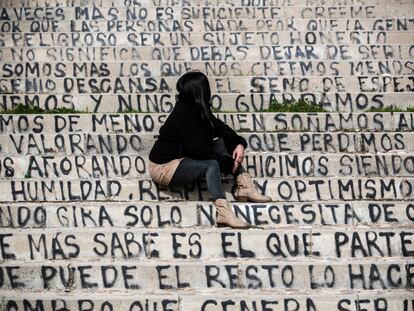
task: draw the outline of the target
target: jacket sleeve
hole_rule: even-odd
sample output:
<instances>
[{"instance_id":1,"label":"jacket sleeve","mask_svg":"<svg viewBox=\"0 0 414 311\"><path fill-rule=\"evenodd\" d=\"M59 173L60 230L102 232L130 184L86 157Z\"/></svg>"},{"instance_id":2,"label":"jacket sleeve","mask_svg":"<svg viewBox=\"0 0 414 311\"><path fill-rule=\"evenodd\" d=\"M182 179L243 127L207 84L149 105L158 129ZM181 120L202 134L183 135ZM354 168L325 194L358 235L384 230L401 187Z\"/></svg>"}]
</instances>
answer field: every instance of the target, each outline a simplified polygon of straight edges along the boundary
<instances>
[{"instance_id":1,"label":"jacket sleeve","mask_svg":"<svg viewBox=\"0 0 414 311\"><path fill-rule=\"evenodd\" d=\"M238 144L239 144L243 145L245 149L247 147L247 143L245 139L237 134L235 131L219 119L212 115L212 119L215 130L215 136L223 138L226 147L230 154L231 154Z\"/></svg>"},{"instance_id":2,"label":"jacket sleeve","mask_svg":"<svg viewBox=\"0 0 414 311\"><path fill-rule=\"evenodd\" d=\"M211 142L203 140L202 137L206 137L203 134L203 130L200 126L199 121L195 118L185 118L187 119L180 118L176 125L179 136L182 148L181 156L186 156L196 160L200 160L215 159L219 163L220 171L226 174L230 173L233 167L234 161L232 157L227 155L222 154L215 152L213 144Z\"/></svg>"}]
</instances>

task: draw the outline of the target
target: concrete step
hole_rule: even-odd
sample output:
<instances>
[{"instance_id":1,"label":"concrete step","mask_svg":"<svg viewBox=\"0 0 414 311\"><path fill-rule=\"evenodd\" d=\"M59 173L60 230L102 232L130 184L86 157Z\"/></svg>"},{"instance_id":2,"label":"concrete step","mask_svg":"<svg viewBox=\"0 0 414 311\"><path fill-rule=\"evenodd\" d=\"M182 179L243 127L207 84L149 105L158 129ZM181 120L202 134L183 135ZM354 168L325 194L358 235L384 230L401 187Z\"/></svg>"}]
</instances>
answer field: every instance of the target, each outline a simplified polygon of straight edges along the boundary
<instances>
[{"instance_id":1,"label":"concrete step","mask_svg":"<svg viewBox=\"0 0 414 311\"><path fill-rule=\"evenodd\" d=\"M403 154L409 154L414 151L414 132L339 132L331 133L309 132L291 132L243 133L239 134L247 140L247 152L281 152L290 154L305 153L370 153L397 152ZM96 155L100 154L111 155L139 155L146 158L154 143L157 135L153 134L91 134L87 133L51 134L38 134L16 134L0 135L0 155L5 156L30 154L31 155Z\"/></svg>"},{"instance_id":2,"label":"concrete step","mask_svg":"<svg viewBox=\"0 0 414 311\"><path fill-rule=\"evenodd\" d=\"M232 289L233 290L220 289L220 292L207 290L187 291L173 291L169 294L136 294L136 292L119 292L111 291L107 293L100 291L93 291L93 299L88 291L75 291L58 293L26 291L22 293L17 290L7 290L1 291L4 297L0 304L1 311L33 309L38 308L45 311L66 310L102 310L107 309L121 311L142 310L154 311L158 310L171 311L227 310L231 311L240 310L281 311L302 310L339 310L343 307L350 311L360 311L362 306L366 311L375 311L382 307L389 311L400 311L406 309L412 302L412 291L394 289L391 294L388 290L368 290L351 292L318 290L316 298L313 292L287 290L255 293L256 291Z\"/></svg>"},{"instance_id":3,"label":"concrete step","mask_svg":"<svg viewBox=\"0 0 414 311\"><path fill-rule=\"evenodd\" d=\"M74 232L79 228L139 228L143 229L200 227L205 228L215 226L215 208L212 202L195 201L169 202L149 202L132 200L127 202L85 202L37 203L25 202L0 204L0 228L20 228L24 229L35 228L71 228ZM363 228L367 230L374 229L412 228L414 221L414 203L408 202L387 200L389 201L357 201L305 202L275 202L264 204L231 202L230 206L238 217L259 228L289 229L308 228L322 229L328 228L341 230Z\"/></svg>"},{"instance_id":4,"label":"concrete step","mask_svg":"<svg viewBox=\"0 0 414 311\"><path fill-rule=\"evenodd\" d=\"M0 261L4 264L35 261L59 261L62 265L66 263L99 262L103 259L123 259L150 263L156 260L164 260L177 263L188 260L199 260L205 263L211 260L215 261L227 258L265 260L279 260L288 259L303 260L307 259L348 261L349 260L364 259L405 260L414 257L414 225L409 228L402 229L358 228L315 228L310 227L301 229L262 229L236 230L228 228L166 228L161 230L115 228L77 228L75 232L72 228L52 229L48 228L24 230L20 229L3 229L0 235L2 246Z\"/></svg>"},{"instance_id":5,"label":"concrete step","mask_svg":"<svg viewBox=\"0 0 414 311\"><path fill-rule=\"evenodd\" d=\"M218 78L214 81L227 80L227 85L212 83L211 89L214 94L229 93L239 94L248 91L252 93L276 93L291 92L295 93L320 92L331 92L346 93L351 92L378 93L401 92L414 92L414 80L412 76L379 77L375 76L365 76L356 78L331 76L317 77L319 76L309 77L294 76L278 77L251 76L247 77ZM145 94L153 93L166 94L174 91L178 77L129 78L125 77L87 78L70 77L50 79L46 77L36 78L2 78L2 94L50 94L54 93L61 94L91 94L95 93L110 94L128 94L136 91ZM53 87L39 89L39 85L46 85L48 81L53 81Z\"/></svg>"},{"instance_id":6,"label":"concrete step","mask_svg":"<svg viewBox=\"0 0 414 311\"><path fill-rule=\"evenodd\" d=\"M54 77L107 77L111 75L122 77L163 77L180 76L182 67L188 70L200 70L208 76L210 83L216 83L225 77L264 76L275 76L283 78L289 76L313 77L322 76L344 76L348 77L356 75L369 76L374 76L388 74L392 76L409 76L413 74L414 70L411 66L412 60L382 59L383 60L341 61L278 61L274 60L266 61L213 61L209 62L197 61L147 61L141 65L134 61L82 62L25 62L14 61L0 66L0 77L8 78L13 77L39 77L43 76Z\"/></svg>"},{"instance_id":7,"label":"concrete step","mask_svg":"<svg viewBox=\"0 0 414 311\"><path fill-rule=\"evenodd\" d=\"M157 19L163 20L174 19L210 19L208 18L235 19L253 18L260 19L295 18L309 19L338 18L376 18L411 17L414 15L414 7L411 5L358 5L351 6L334 6L329 9L325 6L313 6L309 7L305 5L281 7L281 6L250 7L242 6L225 6L217 7L213 6L181 7L124 7L113 6L107 7L97 7L91 6L42 8L44 10L37 10L34 16L34 8L29 8L29 10L15 11L10 8L3 8L2 13L3 19L12 20L31 20L35 17L37 19L69 20L111 20L116 19L125 20L129 19L134 20Z\"/></svg>"},{"instance_id":8,"label":"concrete step","mask_svg":"<svg viewBox=\"0 0 414 311\"><path fill-rule=\"evenodd\" d=\"M345 154L327 153L297 154L253 152L245 152L243 165L251 177L275 178L282 177L317 177L321 178L332 177L359 176L364 177L408 177L414 175L414 153L405 153ZM149 178L149 161L146 156L130 154L126 155L75 155L67 156L59 155L55 156L45 155L24 155L0 157L0 163L3 163L3 168L0 172L0 177L6 180L25 177L27 179L58 178L76 179L93 178Z\"/></svg>"},{"instance_id":9,"label":"concrete step","mask_svg":"<svg viewBox=\"0 0 414 311\"><path fill-rule=\"evenodd\" d=\"M326 110L332 112L362 112L372 108L380 108L393 105L398 108L404 109L412 107L414 103L414 92L368 93L348 93L326 92L296 93L287 92L283 93L228 93L212 94L212 107L217 110L243 113L250 112L258 112L269 108L270 103L274 100L280 101L306 99L321 106ZM156 93L138 94L134 93L126 94L76 94L72 95L64 94L6 94L0 95L0 110L12 109L20 104L26 105L34 105L46 110L57 108L68 108L86 112L92 112L97 113L130 111L148 113L166 113L172 110L176 102L175 97L176 93L166 94Z\"/></svg>"},{"instance_id":10,"label":"concrete step","mask_svg":"<svg viewBox=\"0 0 414 311\"><path fill-rule=\"evenodd\" d=\"M365 132L397 132L414 131L414 112L397 112L393 113L387 112L349 113L293 113L283 112L279 113L263 112L250 113L226 112L213 114L237 132L335 132L339 131L348 132L352 131ZM61 134L74 133L101 133L115 134L140 133L157 134L161 126L169 115L164 113L104 113L100 114L82 113L64 114L6 114L0 115L0 134L35 133L52 134L57 133Z\"/></svg>"},{"instance_id":11,"label":"concrete step","mask_svg":"<svg viewBox=\"0 0 414 311\"><path fill-rule=\"evenodd\" d=\"M228 0L224 1L214 0L197 0L193 1L183 0L159 0L155 1L151 0L127 0L119 2L112 0L73 0L69 1L65 0L7 0L0 0L3 7L25 7L29 6L46 7L52 7L56 6L63 7L90 6L105 7L117 5L117 7L129 7L134 6L157 7L172 6L170 7L182 6L186 7L191 6L257 6L261 7L270 6L298 6L303 5L304 2L300 0L254 0ZM342 3L334 0L313 0L305 2L309 6L338 6L361 5L374 5L378 6L399 5L405 5L414 4L413 0L388 0L352 1L343 1Z\"/></svg>"},{"instance_id":12,"label":"concrete step","mask_svg":"<svg viewBox=\"0 0 414 311\"><path fill-rule=\"evenodd\" d=\"M90 33L99 32L116 32L120 31L143 32L158 32L171 31L194 32L227 31L300 31L306 37L311 35L306 32L323 31L409 31L414 30L414 22L411 18L396 15L385 19L380 17L368 17L348 18L345 16L338 18L326 18L322 17L315 19L309 19L282 17L275 19L235 19L221 19L207 18L203 20L188 20L178 19L166 20L148 19L136 21L118 19L109 21L103 20L95 20L91 21L79 20L62 20L57 23L54 21L43 20L41 26L35 21L27 21L23 20L15 21L0 20L0 29L3 33L12 32L39 32L43 31L64 32L86 32ZM13 4L17 3L13 0Z\"/></svg>"},{"instance_id":13,"label":"concrete step","mask_svg":"<svg viewBox=\"0 0 414 311\"><path fill-rule=\"evenodd\" d=\"M275 45L338 44L375 44L379 45L388 44L409 44L414 36L413 31L401 31L397 32L391 31L340 31L311 32L291 31L269 32L247 30L249 31L227 32L222 31L212 32L164 32L160 33L152 32L143 32L136 34L128 31L118 32L93 33L65 32L50 32L46 33L26 32L2 33L0 37L0 44L5 47L29 47L36 48L48 46L53 47L94 47L115 46L119 47L140 46L160 47L169 46L203 46L208 45L223 46L236 45L259 46L267 44Z\"/></svg>"},{"instance_id":14,"label":"concrete step","mask_svg":"<svg viewBox=\"0 0 414 311\"><path fill-rule=\"evenodd\" d=\"M176 46L162 47L135 46L125 47L42 47L36 48L36 54L32 47L0 47L3 62L30 61L43 61L47 59L54 61L135 61L146 61L157 60L172 61L176 60L181 61L267 61L274 60L278 61L335 60L363 60L370 59L374 60L385 59L412 59L412 53L411 44L396 44L369 45L349 44L340 45L332 44L296 45L283 46L279 45L241 46L210 46L212 45L181 47Z\"/></svg>"},{"instance_id":15,"label":"concrete step","mask_svg":"<svg viewBox=\"0 0 414 311\"><path fill-rule=\"evenodd\" d=\"M123 201L138 200L155 201L177 199L196 200L200 201L209 200L209 193L204 182L192 183L179 188L161 186L149 179L128 179L124 178L102 179L81 179L69 180L65 178L57 179L24 179L5 180L0 180L0 188L5 190L0 193L0 202L34 202L91 201ZM414 181L412 177L402 178L398 177L392 178L340 177L323 179L319 178L292 178L288 177L274 179L258 178L254 179L259 191L271 197L273 202L307 201L368 200L378 201L383 200L391 200L412 201L414 197ZM233 201L234 182L223 184L228 199Z\"/></svg>"},{"instance_id":16,"label":"concrete step","mask_svg":"<svg viewBox=\"0 0 414 311\"><path fill-rule=\"evenodd\" d=\"M284 290L289 289L293 291L323 288L328 292L340 290L384 289L412 289L414 262L410 260L399 260L369 259L350 261L317 260L311 259L304 261L291 260L287 261L250 260L225 260L204 262L196 261L188 261L177 264L170 261L153 261L149 264L138 261L110 261L102 259L97 263L93 262L68 264L62 265L55 262L41 262L13 263L4 264L0 265L0 270L5 277L1 290L20 289L41 291L52 288L57 291L66 291L86 289L99 290L112 290L150 291L154 293L167 293L175 289L187 290L218 289L248 289L253 292L270 289Z\"/></svg>"}]
</instances>

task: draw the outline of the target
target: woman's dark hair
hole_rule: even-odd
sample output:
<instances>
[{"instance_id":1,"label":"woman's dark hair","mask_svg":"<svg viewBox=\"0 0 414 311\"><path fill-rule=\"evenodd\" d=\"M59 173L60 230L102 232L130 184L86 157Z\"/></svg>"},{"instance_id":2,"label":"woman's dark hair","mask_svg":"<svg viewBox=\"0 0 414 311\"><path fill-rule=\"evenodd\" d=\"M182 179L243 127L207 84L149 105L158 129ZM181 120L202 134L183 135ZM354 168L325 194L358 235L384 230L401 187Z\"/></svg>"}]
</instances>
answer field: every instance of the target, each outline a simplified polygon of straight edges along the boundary
<instances>
[{"instance_id":1,"label":"woman's dark hair","mask_svg":"<svg viewBox=\"0 0 414 311\"><path fill-rule=\"evenodd\" d=\"M190 71L181 76L178 80L176 86L178 93L179 91L178 98L180 100L195 105L199 112L202 120L206 124L213 129L213 125L210 117L211 113L211 103L210 105L211 93L209 83L207 77L202 72L196 71Z\"/></svg>"}]
</instances>

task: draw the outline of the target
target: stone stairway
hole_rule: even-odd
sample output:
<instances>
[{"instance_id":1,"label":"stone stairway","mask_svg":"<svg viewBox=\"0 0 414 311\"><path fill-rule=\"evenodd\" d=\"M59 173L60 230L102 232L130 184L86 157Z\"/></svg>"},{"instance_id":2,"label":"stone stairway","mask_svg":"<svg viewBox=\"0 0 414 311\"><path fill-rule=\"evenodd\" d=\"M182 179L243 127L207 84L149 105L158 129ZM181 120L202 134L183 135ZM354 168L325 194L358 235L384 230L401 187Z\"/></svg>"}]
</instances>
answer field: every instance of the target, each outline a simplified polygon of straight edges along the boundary
<instances>
[{"instance_id":1,"label":"stone stairway","mask_svg":"<svg viewBox=\"0 0 414 311\"><path fill-rule=\"evenodd\" d=\"M266 122L261 132L248 132L234 125L245 137L284 134L278 144L250 139L245 165L261 190L274 199L269 204L232 203L235 212L254 226L249 231L215 227L214 209L203 182L180 189L168 189L157 185L149 179L147 168L148 147L160 124L134 134L124 130L131 119L139 114L2 115L2 184L0 216L2 255L2 292L4 309L75 310L103 309L118 310L229 310L331 310L380 310L411 310L413 278L413 254L414 186L411 129L399 127L401 119L412 118L413 113L379 113L329 114L336 123L336 130L326 131L323 125L300 131L291 126L279 130L275 119L320 119L323 114L293 114L257 113ZM142 140L137 150L132 143L121 152L117 149L88 148L88 137L127 137L133 135ZM381 120L381 126L368 121L366 128L352 128L354 122L339 126L339 118ZM77 149L52 147L52 142L69 140L70 134L77 138ZM340 149L337 140L324 145L324 135L329 134L349 142ZM246 114L225 113L217 115L224 120L246 119ZM96 118L112 118L116 127L104 123L92 130ZM225 183L229 199L234 188L234 181L229 179ZM53 132L57 122L67 125L59 133ZM304 144L309 135L319 143ZM162 120L166 114L150 115L155 120ZM45 131L34 133L39 124L44 124ZM255 140L266 150L254 150ZM363 139L373 134L374 140Z\"/></svg>"},{"instance_id":2,"label":"stone stairway","mask_svg":"<svg viewBox=\"0 0 414 311\"><path fill-rule=\"evenodd\" d=\"M65 114L0 114L0 310L119 311L237 311L414 311L414 112L366 112L371 108L382 108L391 105L404 109L413 106L414 0L339 1L335 0L195 0L0 0L0 110L12 109L19 104L34 105L47 110L58 108L77 109ZM218 117L239 132L248 142L244 164L260 190L273 198L271 203L261 204L234 202L234 179L224 178L226 193L236 214L253 225L248 231L215 226L215 210L203 181L180 188L166 188L151 181L148 172L148 153L161 126L174 105L176 79L189 69L199 69L208 75L213 93L212 103ZM324 113L266 112L272 100L308 99L329 111Z\"/></svg>"}]
</instances>

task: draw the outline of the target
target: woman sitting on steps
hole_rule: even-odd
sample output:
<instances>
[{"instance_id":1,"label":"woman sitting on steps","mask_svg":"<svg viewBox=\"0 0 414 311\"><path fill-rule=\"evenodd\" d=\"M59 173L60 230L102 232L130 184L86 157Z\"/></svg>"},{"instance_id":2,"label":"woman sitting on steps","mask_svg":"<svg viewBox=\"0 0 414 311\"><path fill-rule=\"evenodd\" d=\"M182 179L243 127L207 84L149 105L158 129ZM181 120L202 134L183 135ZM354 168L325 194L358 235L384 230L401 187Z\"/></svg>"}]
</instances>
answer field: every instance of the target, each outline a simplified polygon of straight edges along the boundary
<instances>
[{"instance_id":1,"label":"woman sitting on steps","mask_svg":"<svg viewBox=\"0 0 414 311\"><path fill-rule=\"evenodd\" d=\"M232 173L236 180L237 186L236 197L238 201L263 202L268 202L272 199L258 192L254 185L252 180L242 165L247 142L232 129L214 116L211 111L211 92L207 77L202 72L192 71L184 74L177 82L178 99L172 111L160 129L159 136L149 155L150 164L149 169L151 178L157 183L167 186L181 186L205 177L207 186L215 205L217 213L217 224L227 225L234 228L246 228L250 225L235 216L226 199L221 180L221 173L226 175Z\"/></svg>"}]
</instances>

